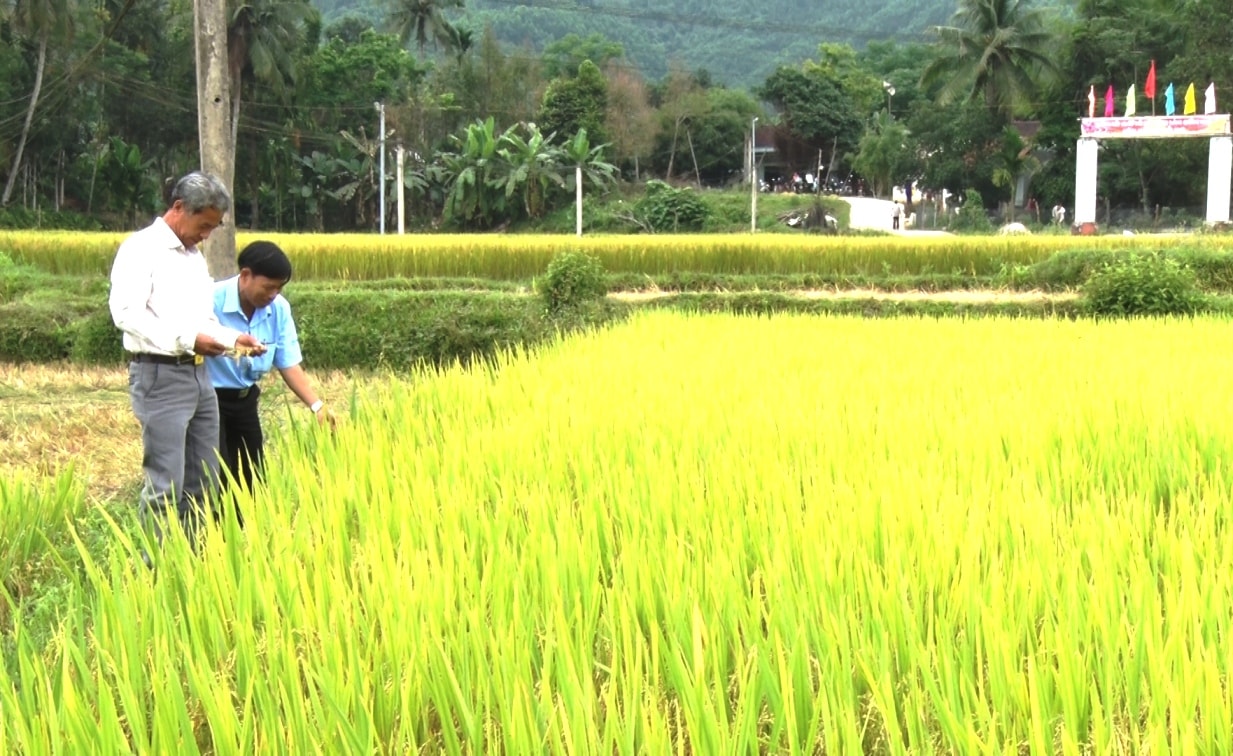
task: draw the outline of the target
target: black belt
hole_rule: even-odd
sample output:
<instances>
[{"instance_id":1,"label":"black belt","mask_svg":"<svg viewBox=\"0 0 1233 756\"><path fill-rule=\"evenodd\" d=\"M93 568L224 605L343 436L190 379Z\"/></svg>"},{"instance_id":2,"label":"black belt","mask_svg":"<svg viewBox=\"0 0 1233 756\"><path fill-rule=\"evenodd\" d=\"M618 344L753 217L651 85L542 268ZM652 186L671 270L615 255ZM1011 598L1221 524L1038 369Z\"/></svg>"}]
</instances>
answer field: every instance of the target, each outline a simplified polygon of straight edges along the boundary
<instances>
[{"instance_id":1,"label":"black belt","mask_svg":"<svg viewBox=\"0 0 1233 756\"><path fill-rule=\"evenodd\" d=\"M259 388L255 385L251 385L241 389L227 388L222 388L216 387L215 391L218 398L230 400L242 400L246 398L251 394L255 395L259 393Z\"/></svg>"},{"instance_id":2,"label":"black belt","mask_svg":"<svg viewBox=\"0 0 1233 756\"><path fill-rule=\"evenodd\" d=\"M204 356L192 354L174 355L168 355L149 353L130 353L130 360L134 362L173 365L201 365L204 361Z\"/></svg>"}]
</instances>

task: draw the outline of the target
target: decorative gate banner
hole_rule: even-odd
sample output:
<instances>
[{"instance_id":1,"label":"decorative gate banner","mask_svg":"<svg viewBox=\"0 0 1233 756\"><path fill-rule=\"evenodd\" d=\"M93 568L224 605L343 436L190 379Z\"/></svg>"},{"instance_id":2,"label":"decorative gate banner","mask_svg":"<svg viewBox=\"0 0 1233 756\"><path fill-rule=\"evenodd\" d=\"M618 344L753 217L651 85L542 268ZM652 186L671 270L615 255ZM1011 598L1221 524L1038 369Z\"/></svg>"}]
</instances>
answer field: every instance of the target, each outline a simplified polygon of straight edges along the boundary
<instances>
[{"instance_id":1,"label":"decorative gate banner","mask_svg":"<svg viewBox=\"0 0 1233 756\"><path fill-rule=\"evenodd\" d=\"M1226 136L1230 134L1230 114L1199 115L1195 114L1178 116L1081 118L1081 136L1102 139L1114 139L1118 138L1135 139Z\"/></svg>"}]
</instances>

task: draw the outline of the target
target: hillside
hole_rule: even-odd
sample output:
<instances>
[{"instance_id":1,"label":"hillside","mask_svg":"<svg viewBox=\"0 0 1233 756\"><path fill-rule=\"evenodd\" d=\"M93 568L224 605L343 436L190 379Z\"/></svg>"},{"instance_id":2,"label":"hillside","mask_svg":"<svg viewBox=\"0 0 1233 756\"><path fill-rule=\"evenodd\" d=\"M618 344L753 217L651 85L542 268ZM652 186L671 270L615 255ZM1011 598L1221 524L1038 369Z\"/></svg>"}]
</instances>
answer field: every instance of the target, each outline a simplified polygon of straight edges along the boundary
<instances>
[{"instance_id":1,"label":"hillside","mask_svg":"<svg viewBox=\"0 0 1233 756\"><path fill-rule=\"evenodd\" d=\"M499 39L508 44L541 50L545 44L571 33L584 37L597 32L623 45L628 59L652 80L662 77L673 60L690 70L707 69L715 81L734 86L759 84L778 64L796 62L815 55L820 42L845 42L861 49L868 41L887 40L900 42L927 41L929 26L946 23L956 9L956 0L888 0L871 4L829 0L670 0L467 0L465 11L451 16L476 31L491 23ZM314 0L328 21L354 11L374 19L383 16L381 0ZM1043 6L1068 5L1067 0L1040 0Z\"/></svg>"}]
</instances>

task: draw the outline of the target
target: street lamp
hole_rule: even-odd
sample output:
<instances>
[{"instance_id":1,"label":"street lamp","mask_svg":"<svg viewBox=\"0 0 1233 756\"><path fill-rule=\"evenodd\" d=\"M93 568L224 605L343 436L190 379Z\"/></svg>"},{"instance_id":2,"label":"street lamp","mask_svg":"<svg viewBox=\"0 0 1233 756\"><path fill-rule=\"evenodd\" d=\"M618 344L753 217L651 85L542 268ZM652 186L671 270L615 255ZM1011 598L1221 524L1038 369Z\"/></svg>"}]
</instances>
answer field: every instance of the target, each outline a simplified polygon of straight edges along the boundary
<instances>
[{"instance_id":1,"label":"street lamp","mask_svg":"<svg viewBox=\"0 0 1233 756\"><path fill-rule=\"evenodd\" d=\"M751 233L756 233L757 228L756 221L756 215L758 187L758 180L756 168L756 125L759 119L758 117L753 117L751 122L750 159L751 207Z\"/></svg>"},{"instance_id":2,"label":"street lamp","mask_svg":"<svg viewBox=\"0 0 1233 756\"><path fill-rule=\"evenodd\" d=\"M889 82L884 80L882 84L887 93L888 103L888 117L891 117L891 99L895 92L894 86Z\"/></svg>"}]
</instances>

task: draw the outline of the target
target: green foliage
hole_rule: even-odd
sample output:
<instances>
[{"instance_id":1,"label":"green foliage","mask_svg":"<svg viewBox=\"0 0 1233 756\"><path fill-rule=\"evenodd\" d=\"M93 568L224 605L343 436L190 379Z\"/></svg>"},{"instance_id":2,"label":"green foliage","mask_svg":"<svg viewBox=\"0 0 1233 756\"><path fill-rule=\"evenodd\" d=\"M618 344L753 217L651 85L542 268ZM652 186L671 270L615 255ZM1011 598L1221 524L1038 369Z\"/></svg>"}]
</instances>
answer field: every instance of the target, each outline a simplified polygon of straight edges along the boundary
<instances>
[{"instance_id":1,"label":"green foliage","mask_svg":"<svg viewBox=\"0 0 1233 756\"><path fill-rule=\"evenodd\" d=\"M789 162L798 165L810 165L816 163L818 150L823 150L824 162L829 162L832 150L841 156L856 149L863 131L863 121L867 114L855 110L851 91L847 92L834 71L821 65L799 67L780 66L758 91L763 98L774 104L781 113L782 123L799 139L806 143L808 160L801 162L789 156Z\"/></svg>"},{"instance_id":2,"label":"green foliage","mask_svg":"<svg viewBox=\"0 0 1233 756\"><path fill-rule=\"evenodd\" d=\"M998 116L1002 123L1008 123L1019 108L1030 107L1037 80L1036 73L1055 69L1050 47L1051 40L1041 9L1019 0L960 0L950 25L937 28L938 41L935 56L922 74L922 84L936 86L940 103L978 100Z\"/></svg>"},{"instance_id":3,"label":"green foliage","mask_svg":"<svg viewBox=\"0 0 1233 756\"><path fill-rule=\"evenodd\" d=\"M607 291L604 269L599 259L581 250L566 250L554 256L539 287L539 291L550 313L556 313L585 306L602 299Z\"/></svg>"},{"instance_id":4,"label":"green foliage","mask_svg":"<svg viewBox=\"0 0 1233 756\"><path fill-rule=\"evenodd\" d=\"M1133 254L1118 258L1092 275L1082 289L1086 311L1100 317L1192 315L1203 307L1204 299L1197 286L1195 273L1177 260L1161 254Z\"/></svg>"},{"instance_id":5,"label":"green foliage","mask_svg":"<svg viewBox=\"0 0 1233 756\"><path fill-rule=\"evenodd\" d=\"M103 230L102 224L95 218L70 210L53 211L43 210L32 210L15 206L0 209L0 229L31 229L93 231Z\"/></svg>"},{"instance_id":6,"label":"green foliage","mask_svg":"<svg viewBox=\"0 0 1233 756\"><path fill-rule=\"evenodd\" d=\"M688 188L674 188L662 181L652 180L647 183L644 196L635 204L634 215L656 232L700 231L710 216L710 210L707 204L699 194Z\"/></svg>"},{"instance_id":7,"label":"green foliage","mask_svg":"<svg viewBox=\"0 0 1233 756\"><path fill-rule=\"evenodd\" d=\"M566 139L582 130L590 134L593 142L600 143L607 141L604 119L607 106L607 86L602 74L593 62L585 59L578 68L577 75L571 78L559 78L552 83L545 93L542 107L537 117L538 124L544 133Z\"/></svg>"},{"instance_id":8,"label":"green foliage","mask_svg":"<svg viewBox=\"0 0 1233 756\"><path fill-rule=\"evenodd\" d=\"M894 120L884 113L875 114L872 126L860 140L858 152L853 160L853 167L873 182L875 194L881 196L889 196L896 177L907 175L912 157L909 147L909 135L902 122Z\"/></svg>"},{"instance_id":9,"label":"green foliage","mask_svg":"<svg viewBox=\"0 0 1233 756\"><path fill-rule=\"evenodd\" d=\"M571 77L577 75L582 63L589 60L598 67L602 67L611 60L618 60L624 57L624 49L622 45L612 41L600 33L595 32L583 37L575 33L570 33L546 45L541 56L545 75L553 79L560 77Z\"/></svg>"},{"instance_id":10,"label":"green foliage","mask_svg":"<svg viewBox=\"0 0 1233 756\"><path fill-rule=\"evenodd\" d=\"M985 211L980 193L974 189L968 189L961 207L957 215L952 218L948 226L949 230L957 232L988 234L993 230L993 225Z\"/></svg>"}]
</instances>

